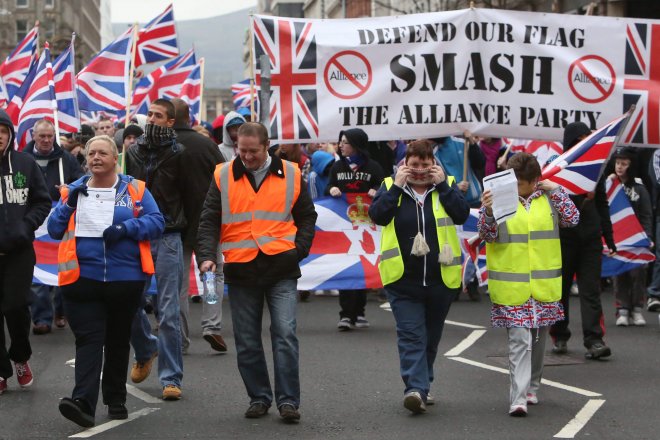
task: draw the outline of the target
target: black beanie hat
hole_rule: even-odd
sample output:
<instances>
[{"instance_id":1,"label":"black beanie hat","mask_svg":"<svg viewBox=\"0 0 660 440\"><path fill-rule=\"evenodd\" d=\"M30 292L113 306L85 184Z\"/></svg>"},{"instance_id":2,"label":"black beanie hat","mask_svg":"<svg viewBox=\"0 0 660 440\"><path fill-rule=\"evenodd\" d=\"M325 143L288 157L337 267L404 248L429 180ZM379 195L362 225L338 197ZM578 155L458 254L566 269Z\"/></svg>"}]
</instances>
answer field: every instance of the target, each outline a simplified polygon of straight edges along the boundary
<instances>
[{"instance_id":1,"label":"black beanie hat","mask_svg":"<svg viewBox=\"0 0 660 440\"><path fill-rule=\"evenodd\" d=\"M563 141L563 145L564 151L566 151L578 143L578 138L582 136L591 134L591 130L589 128L585 123L581 122L574 122L567 125L564 130Z\"/></svg>"},{"instance_id":2,"label":"black beanie hat","mask_svg":"<svg viewBox=\"0 0 660 440\"><path fill-rule=\"evenodd\" d=\"M626 147L618 147L613 155L613 159L628 159L632 161L636 158L637 154L637 153L634 149Z\"/></svg>"},{"instance_id":3,"label":"black beanie hat","mask_svg":"<svg viewBox=\"0 0 660 440\"><path fill-rule=\"evenodd\" d=\"M360 154L364 156L369 157L368 148L368 135L362 129L358 128L353 128L351 129L344 130L339 133L339 142L341 142L342 136L345 136L350 145Z\"/></svg>"},{"instance_id":4,"label":"black beanie hat","mask_svg":"<svg viewBox=\"0 0 660 440\"><path fill-rule=\"evenodd\" d=\"M142 129L137 125L132 124L127 126L124 130L122 137L122 143L129 135L133 135L137 137L141 136L144 133Z\"/></svg>"}]
</instances>

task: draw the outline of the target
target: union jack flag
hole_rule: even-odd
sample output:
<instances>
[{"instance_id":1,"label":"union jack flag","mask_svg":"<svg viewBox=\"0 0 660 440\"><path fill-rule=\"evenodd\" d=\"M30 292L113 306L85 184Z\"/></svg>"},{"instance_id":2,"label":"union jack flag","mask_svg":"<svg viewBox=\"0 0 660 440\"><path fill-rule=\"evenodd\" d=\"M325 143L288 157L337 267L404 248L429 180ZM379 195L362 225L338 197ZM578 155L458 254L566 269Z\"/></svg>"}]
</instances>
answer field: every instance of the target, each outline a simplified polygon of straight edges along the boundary
<instances>
[{"instance_id":1,"label":"union jack flag","mask_svg":"<svg viewBox=\"0 0 660 440\"><path fill-rule=\"evenodd\" d=\"M137 48L135 62L135 67L149 63L161 61L175 57L179 54L175 24L173 12L173 6L171 3L162 13L153 19L143 28L138 31Z\"/></svg>"},{"instance_id":2,"label":"union jack flag","mask_svg":"<svg viewBox=\"0 0 660 440\"><path fill-rule=\"evenodd\" d=\"M631 206L628 198L618 178L613 180L608 178L605 182L614 237L617 250L616 255L610 257L607 245L603 244L602 277L608 277L618 275L655 260L654 253L649 250L651 242L644 231Z\"/></svg>"},{"instance_id":3,"label":"union jack flag","mask_svg":"<svg viewBox=\"0 0 660 440\"><path fill-rule=\"evenodd\" d=\"M250 80L246 79L238 83L234 83L231 87L233 104L235 109L238 109L242 107L250 107L250 97L251 93L250 86ZM259 102L259 95L258 97L259 87L255 87L255 109L258 109ZM258 110L254 110L257 112L258 114Z\"/></svg>"},{"instance_id":4,"label":"union jack flag","mask_svg":"<svg viewBox=\"0 0 660 440\"><path fill-rule=\"evenodd\" d=\"M316 223L316 232L309 256L301 262L302 277L298 280L298 289L303 290L326 289L361 289L382 287L377 265L380 251L380 227L373 224L367 215L370 199L366 194L348 193L339 198L323 197L314 201L318 217Z\"/></svg>"},{"instance_id":5,"label":"union jack flag","mask_svg":"<svg viewBox=\"0 0 660 440\"><path fill-rule=\"evenodd\" d=\"M18 149L22 150L32 139L32 128L37 121L44 118L53 121L57 106L54 84L54 78L48 43L46 43L36 68L31 69L20 88L15 95L7 108L7 112L17 128L16 139Z\"/></svg>"},{"instance_id":6,"label":"union jack flag","mask_svg":"<svg viewBox=\"0 0 660 440\"><path fill-rule=\"evenodd\" d=\"M147 114L151 102L159 98L174 98L178 96L185 81L196 66L196 60L193 48L192 49L185 54L174 59L152 72L147 76L141 79L136 86L132 103L132 114Z\"/></svg>"},{"instance_id":7,"label":"union jack flag","mask_svg":"<svg viewBox=\"0 0 660 440\"><path fill-rule=\"evenodd\" d=\"M261 85L261 74L260 57L263 53L268 56L271 68L270 121L270 133L272 139L303 142L319 135L317 104L317 83L316 72L317 60L315 36L312 30L312 23L295 21L283 18L269 18L261 16L255 16L252 27L256 68L256 84Z\"/></svg>"},{"instance_id":8,"label":"union jack flag","mask_svg":"<svg viewBox=\"0 0 660 440\"><path fill-rule=\"evenodd\" d=\"M58 57L53 64L53 70L58 111L58 116L59 128L61 133L76 133L80 131L80 113L78 108L78 104L76 91L75 64L75 53L74 49L75 33L74 33L69 47L63 52Z\"/></svg>"},{"instance_id":9,"label":"union jack flag","mask_svg":"<svg viewBox=\"0 0 660 440\"><path fill-rule=\"evenodd\" d=\"M201 120L201 98L203 85L202 84L202 74L204 62L204 58L201 58L198 64L193 69L184 82L178 97L185 101L189 106L190 109L191 123L196 126Z\"/></svg>"},{"instance_id":10,"label":"union jack flag","mask_svg":"<svg viewBox=\"0 0 660 440\"><path fill-rule=\"evenodd\" d=\"M486 249L485 242L479 238L477 227L479 213L479 209L470 209L470 215L464 224L456 226L463 256L462 273L463 286L466 286L471 280L472 271L469 266L473 265L476 272L477 279L480 286L487 285L488 275L486 260Z\"/></svg>"},{"instance_id":11,"label":"union jack flag","mask_svg":"<svg viewBox=\"0 0 660 440\"><path fill-rule=\"evenodd\" d=\"M631 122L622 136L622 144L629 145L660 145L660 24L642 23L636 23L627 25L627 33L625 63L624 94L623 105L626 112L633 104L637 105L631 117Z\"/></svg>"},{"instance_id":12,"label":"union jack flag","mask_svg":"<svg viewBox=\"0 0 660 440\"><path fill-rule=\"evenodd\" d=\"M117 122L118 118L116 113L109 113L104 111L94 112L86 111L81 109L80 114L81 124L92 125L98 122L102 118L111 120L113 123ZM124 112L125 115L125 109Z\"/></svg>"},{"instance_id":13,"label":"union jack flag","mask_svg":"<svg viewBox=\"0 0 660 440\"><path fill-rule=\"evenodd\" d=\"M38 32L39 26L37 21L34 27L24 38L10 54L0 66L0 88L4 88L3 93L0 97L0 108L10 101L18 91L27 76L31 66L36 57L36 51L38 43Z\"/></svg>"},{"instance_id":14,"label":"union jack flag","mask_svg":"<svg viewBox=\"0 0 660 440\"><path fill-rule=\"evenodd\" d=\"M504 143L511 146L510 153L525 152L535 156L542 167L545 164L549 158L555 155L561 155L563 152L563 148L561 142L537 140L511 139L503 139Z\"/></svg>"},{"instance_id":15,"label":"union jack flag","mask_svg":"<svg viewBox=\"0 0 660 440\"><path fill-rule=\"evenodd\" d=\"M126 108L127 92L129 88L128 81L131 56L131 49L133 38L133 28L131 27L94 57L87 66L78 73L77 78L79 109L90 111L104 111L115 112Z\"/></svg>"},{"instance_id":16,"label":"union jack flag","mask_svg":"<svg viewBox=\"0 0 660 440\"><path fill-rule=\"evenodd\" d=\"M554 160L543 169L542 179L548 179L564 187L569 194L584 194L594 190L604 167L617 141L621 130L625 126L630 114L626 113L593 133L566 152Z\"/></svg>"}]
</instances>

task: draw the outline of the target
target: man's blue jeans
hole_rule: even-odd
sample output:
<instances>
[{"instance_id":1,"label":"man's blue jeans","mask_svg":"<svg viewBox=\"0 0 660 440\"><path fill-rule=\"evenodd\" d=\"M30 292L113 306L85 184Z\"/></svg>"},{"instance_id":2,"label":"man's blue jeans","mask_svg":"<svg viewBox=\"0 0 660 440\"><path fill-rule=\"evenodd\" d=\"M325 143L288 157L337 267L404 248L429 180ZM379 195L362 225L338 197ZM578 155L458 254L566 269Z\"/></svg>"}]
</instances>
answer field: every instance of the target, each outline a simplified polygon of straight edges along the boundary
<instances>
[{"instance_id":1,"label":"man's blue jeans","mask_svg":"<svg viewBox=\"0 0 660 440\"><path fill-rule=\"evenodd\" d=\"M182 343L181 339L179 295L183 276L183 255L181 238L179 233L165 233L161 239L150 241L155 268L155 274L158 294L157 307L157 313L159 325L157 338L151 334L151 327L143 308L140 308L133 322L131 336L131 344L134 348L136 361L143 362L149 360L154 353L158 350L158 369L160 382L163 387L170 384L180 387L183 373ZM146 282L147 289L150 283Z\"/></svg>"},{"instance_id":2,"label":"man's blue jeans","mask_svg":"<svg viewBox=\"0 0 660 440\"><path fill-rule=\"evenodd\" d=\"M277 406L288 403L298 408L300 400L299 363L299 349L296 331L297 279L279 281L269 286L249 286L230 284L228 288L239 371L246 387L251 403L260 402L270 407L273 397L261 336L264 301L267 303L271 319L270 329L274 362L275 398Z\"/></svg>"},{"instance_id":3,"label":"man's blue jeans","mask_svg":"<svg viewBox=\"0 0 660 440\"><path fill-rule=\"evenodd\" d=\"M452 302L457 292L443 285L425 286L409 283L403 280L384 286L396 321L396 325L401 377L405 385L405 392L419 391L425 401L434 378L433 367L443 330L445 320Z\"/></svg>"},{"instance_id":4,"label":"man's blue jeans","mask_svg":"<svg viewBox=\"0 0 660 440\"><path fill-rule=\"evenodd\" d=\"M660 298L660 231L660 217L656 217L655 252L656 260L653 267L652 279L647 289L648 295L653 297Z\"/></svg>"},{"instance_id":5,"label":"man's blue jeans","mask_svg":"<svg viewBox=\"0 0 660 440\"><path fill-rule=\"evenodd\" d=\"M32 292L32 301L30 308L33 323L36 325L47 325L51 327L53 323L53 313L59 316L64 316L64 311L61 293L59 287L37 284L32 284L31 288Z\"/></svg>"}]
</instances>

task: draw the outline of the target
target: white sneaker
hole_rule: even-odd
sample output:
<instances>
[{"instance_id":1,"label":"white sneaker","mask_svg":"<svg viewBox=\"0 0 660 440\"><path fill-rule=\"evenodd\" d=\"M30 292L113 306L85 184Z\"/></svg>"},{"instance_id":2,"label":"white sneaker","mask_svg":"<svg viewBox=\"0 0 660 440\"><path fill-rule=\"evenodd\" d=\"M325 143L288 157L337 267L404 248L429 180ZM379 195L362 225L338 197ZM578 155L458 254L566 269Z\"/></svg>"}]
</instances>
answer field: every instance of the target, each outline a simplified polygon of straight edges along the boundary
<instances>
[{"instance_id":1,"label":"white sneaker","mask_svg":"<svg viewBox=\"0 0 660 440\"><path fill-rule=\"evenodd\" d=\"M369 328L370 326L370 324L367 319L363 316L358 316L354 325L357 328Z\"/></svg>"},{"instance_id":2,"label":"white sneaker","mask_svg":"<svg viewBox=\"0 0 660 440\"><path fill-rule=\"evenodd\" d=\"M513 417L525 417L527 414L527 406L525 405L514 405L512 406L511 406L509 411L509 415Z\"/></svg>"},{"instance_id":3,"label":"white sneaker","mask_svg":"<svg viewBox=\"0 0 660 440\"><path fill-rule=\"evenodd\" d=\"M430 406L435 405L435 400L433 396L429 393L427 396L426 405Z\"/></svg>"},{"instance_id":4,"label":"white sneaker","mask_svg":"<svg viewBox=\"0 0 660 440\"><path fill-rule=\"evenodd\" d=\"M539 401L537 395L533 393L527 393L526 396L526 400L528 405L537 405Z\"/></svg>"},{"instance_id":5,"label":"white sneaker","mask_svg":"<svg viewBox=\"0 0 660 440\"><path fill-rule=\"evenodd\" d=\"M337 324L337 328L341 331L343 331L350 330L352 327L351 322L349 318L341 318Z\"/></svg>"},{"instance_id":6,"label":"white sneaker","mask_svg":"<svg viewBox=\"0 0 660 440\"><path fill-rule=\"evenodd\" d=\"M636 326L645 326L646 322L642 314L642 309L637 307L633 309L632 314L632 323Z\"/></svg>"},{"instance_id":7,"label":"white sneaker","mask_svg":"<svg viewBox=\"0 0 660 440\"><path fill-rule=\"evenodd\" d=\"M328 292L329 296L335 297L339 296L339 290L337 289L330 289Z\"/></svg>"},{"instance_id":8,"label":"white sneaker","mask_svg":"<svg viewBox=\"0 0 660 440\"><path fill-rule=\"evenodd\" d=\"M630 325L629 318L629 314L628 310L623 309L619 309L621 310L618 310L618 316L616 320L616 326L628 326Z\"/></svg>"},{"instance_id":9,"label":"white sneaker","mask_svg":"<svg viewBox=\"0 0 660 440\"><path fill-rule=\"evenodd\" d=\"M426 406L422 398L420 393L416 391L412 391L405 394L403 402L404 407L410 411L415 414L420 414L426 412Z\"/></svg>"},{"instance_id":10,"label":"white sneaker","mask_svg":"<svg viewBox=\"0 0 660 440\"><path fill-rule=\"evenodd\" d=\"M570 295L573 296L579 296L579 292L577 283L573 282L570 289Z\"/></svg>"}]
</instances>

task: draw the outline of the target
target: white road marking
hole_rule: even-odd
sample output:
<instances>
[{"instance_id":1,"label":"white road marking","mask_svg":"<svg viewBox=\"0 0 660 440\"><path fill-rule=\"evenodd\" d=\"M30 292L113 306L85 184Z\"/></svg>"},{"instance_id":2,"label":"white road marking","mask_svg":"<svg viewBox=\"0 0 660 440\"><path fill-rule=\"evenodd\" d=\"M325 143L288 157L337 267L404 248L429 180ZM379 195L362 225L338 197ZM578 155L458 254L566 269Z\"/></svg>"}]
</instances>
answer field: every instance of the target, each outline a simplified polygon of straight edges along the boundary
<instances>
[{"instance_id":1,"label":"white road marking","mask_svg":"<svg viewBox=\"0 0 660 440\"><path fill-rule=\"evenodd\" d=\"M127 383L126 386L127 392L137 398L147 403L152 404L158 404L163 403L162 399L156 398L134 386Z\"/></svg>"},{"instance_id":2,"label":"white road marking","mask_svg":"<svg viewBox=\"0 0 660 440\"><path fill-rule=\"evenodd\" d=\"M476 325L465 323L448 320L446 320L445 323L446 324L462 327L474 329L482 329L486 328L484 326Z\"/></svg>"},{"instance_id":3,"label":"white road marking","mask_svg":"<svg viewBox=\"0 0 660 440\"><path fill-rule=\"evenodd\" d=\"M588 397L601 397L603 394L598 393L572 386L563 384L545 379L542 379L541 383L549 386L561 389L578 394Z\"/></svg>"},{"instance_id":4,"label":"white road marking","mask_svg":"<svg viewBox=\"0 0 660 440\"><path fill-rule=\"evenodd\" d=\"M104 424L93 427L82 432L74 435L69 436L69 438L88 438L116 427L129 422L138 418L159 410L161 408L144 408L140 410L129 414L128 419L122 420L113 420Z\"/></svg>"},{"instance_id":5,"label":"white road marking","mask_svg":"<svg viewBox=\"0 0 660 440\"><path fill-rule=\"evenodd\" d=\"M560 431L553 436L556 438L574 438L577 433L586 425L596 412L606 401L602 399L590 399L571 421Z\"/></svg>"},{"instance_id":6,"label":"white road marking","mask_svg":"<svg viewBox=\"0 0 660 440\"><path fill-rule=\"evenodd\" d=\"M444 356L451 357L458 356L461 354L471 346L481 337L486 333L485 329L481 330L473 330L470 335L461 341L460 343L444 354Z\"/></svg>"}]
</instances>

